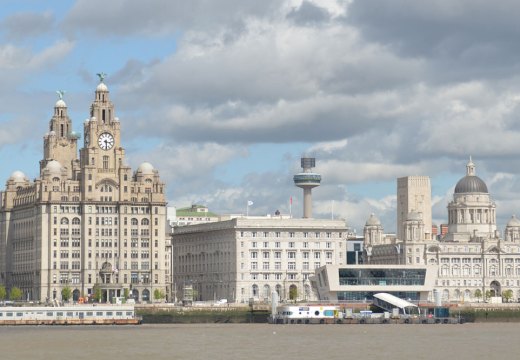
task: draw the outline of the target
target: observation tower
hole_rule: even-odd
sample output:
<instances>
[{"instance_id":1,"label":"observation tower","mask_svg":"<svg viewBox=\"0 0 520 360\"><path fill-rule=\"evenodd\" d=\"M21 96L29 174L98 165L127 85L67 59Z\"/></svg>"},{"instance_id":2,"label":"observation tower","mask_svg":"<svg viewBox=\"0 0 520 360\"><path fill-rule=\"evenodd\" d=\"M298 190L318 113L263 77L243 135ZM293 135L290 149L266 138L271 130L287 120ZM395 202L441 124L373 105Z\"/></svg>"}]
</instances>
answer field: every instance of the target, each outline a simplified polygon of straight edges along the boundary
<instances>
[{"instance_id":1,"label":"observation tower","mask_svg":"<svg viewBox=\"0 0 520 360\"><path fill-rule=\"evenodd\" d=\"M315 158L311 158L303 157L301 160L301 165L303 172L294 175L293 179L296 186L303 189L304 199L304 207L303 218L312 218L312 188L319 186L321 181L321 175L317 173L312 172L312 170L315 166Z\"/></svg>"}]
</instances>

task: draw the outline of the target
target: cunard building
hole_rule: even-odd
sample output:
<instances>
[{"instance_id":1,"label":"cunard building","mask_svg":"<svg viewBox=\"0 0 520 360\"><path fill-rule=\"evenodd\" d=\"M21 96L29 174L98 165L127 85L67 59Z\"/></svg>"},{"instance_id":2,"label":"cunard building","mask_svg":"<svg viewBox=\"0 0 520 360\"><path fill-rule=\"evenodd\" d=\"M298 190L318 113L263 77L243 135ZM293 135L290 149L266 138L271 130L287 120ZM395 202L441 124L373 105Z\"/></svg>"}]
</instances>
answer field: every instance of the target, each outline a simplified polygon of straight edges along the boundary
<instances>
[{"instance_id":1,"label":"cunard building","mask_svg":"<svg viewBox=\"0 0 520 360\"><path fill-rule=\"evenodd\" d=\"M49 131L44 137L43 156L38 177L31 182L20 170L13 172L0 195L0 282L8 288L18 287L23 291L24 299L41 300L61 299L61 290L66 287L71 288L74 301L83 296L92 296L97 286L106 302L115 296L132 295L138 302L151 300L156 289L166 294L165 267L165 230L166 212L164 190L158 171L149 163L142 163L135 172L125 163L125 150L122 146L121 123L115 115L114 106L110 100L108 88L103 81L104 75L100 73L100 82L95 91L95 98L90 107L90 117L84 123L84 143L78 154L79 136L72 131L72 123L67 113L67 106L60 91L49 126Z\"/></svg>"}]
</instances>

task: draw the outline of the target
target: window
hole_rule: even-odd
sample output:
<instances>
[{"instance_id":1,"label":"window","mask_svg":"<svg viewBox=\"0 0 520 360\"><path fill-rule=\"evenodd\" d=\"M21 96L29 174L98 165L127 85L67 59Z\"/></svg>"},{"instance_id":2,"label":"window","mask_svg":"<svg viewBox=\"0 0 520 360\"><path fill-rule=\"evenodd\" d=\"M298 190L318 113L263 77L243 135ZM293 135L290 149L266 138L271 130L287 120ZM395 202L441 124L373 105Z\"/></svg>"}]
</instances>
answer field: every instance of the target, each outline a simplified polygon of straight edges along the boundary
<instances>
[{"instance_id":1,"label":"window","mask_svg":"<svg viewBox=\"0 0 520 360\"><path fill-rule=\"evenodd\" d=\"M256 262L251 262L251 270L257 270L258 268L258 263Z\"/></svg>"},{"instance_id":2,"label":"window","mask_svg":"<svg viewBox=\"0 0 520 360\"><path fill-rule=\"evenodd\" d=\"M265 259L269 259L270 255L270 253L268 251L264 251L263 254L263 258Z\"/></svg>"},{"instance_id":3,"label":"window","mask_svg":"<svg viewBox=\"0 0 520 360\"><path fill-rule=\"evenodd\" d=\"M288 262L288 270L296 270L296 263L294 262Z\"/></svg>"},{"instance_id":4,"label":"window","mask_svg":"<svg viewBox=\"0 0 520 360\"><path fill-rule=\"evenodd\" d=\"M254 252L251 252L251 258L254 259L258 258L258 254L255 250Z\"/></svg>"},{"instance_id":5,"label":"window","mask_svg":"<svg viewBox=\"0 0 520 360\"><path fill-rule=\"evenodd\" d=\"M295 247L295 243L293 242L289 242L289 248L294 248Z\"/></svg>"},{"instance_id":6,"label":"window","mask_svg":"<svg viewBox=\"0 0 520 360\"><path fill-rule=\"evenodd\" d=\"M109 156L105 156L107 155L103 156L103 169L108 169L109 167Z\"/></svg>"},{"instance_id":7,"label":"window","mask_svg":"<svg viewBox=\"0 0 520 360\"><path fill-rule=\"evenodd\" d=\"M289 251L287 254L289 259L295 259L296 257L296 252L294 251Z\"/></svg>"}]
</instances>

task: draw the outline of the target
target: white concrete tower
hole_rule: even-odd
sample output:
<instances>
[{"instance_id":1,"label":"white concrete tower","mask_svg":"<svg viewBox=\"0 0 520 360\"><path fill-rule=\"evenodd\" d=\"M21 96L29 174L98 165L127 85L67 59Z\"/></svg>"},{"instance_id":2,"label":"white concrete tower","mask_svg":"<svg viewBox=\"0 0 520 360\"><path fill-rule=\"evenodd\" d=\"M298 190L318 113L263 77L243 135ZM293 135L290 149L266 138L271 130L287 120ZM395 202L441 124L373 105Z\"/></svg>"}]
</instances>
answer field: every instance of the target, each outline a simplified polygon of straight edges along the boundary
<instances>
[{"instance_id":1,"label":"white concrete tower","mask_svg":"<svg viewBox=\"0 0 520 360\"><path fill-rule=\"evenodd\" d=\"M311 195L312 188L319 186L321 181L321 175L316 173L312 172L312 170L315 166L315 158L311 158L303 157L301 160L301 166L304 172L294 175L293 179L296 186L303 189L304 197L304 207L303 218L312 218L312 193Z\"/></svg>"}]
</instances>

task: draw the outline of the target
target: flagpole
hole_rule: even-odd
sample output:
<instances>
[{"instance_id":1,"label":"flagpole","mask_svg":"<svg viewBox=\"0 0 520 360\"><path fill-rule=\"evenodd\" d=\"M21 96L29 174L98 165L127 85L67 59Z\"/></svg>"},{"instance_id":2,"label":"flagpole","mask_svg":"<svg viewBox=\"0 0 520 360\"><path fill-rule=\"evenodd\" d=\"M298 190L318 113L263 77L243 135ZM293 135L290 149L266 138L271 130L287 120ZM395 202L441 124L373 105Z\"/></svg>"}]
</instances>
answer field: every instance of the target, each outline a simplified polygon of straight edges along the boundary
<instances>
[{"instance_id":1,"label":"flagpole","mask_svg":"<svg viewBox=\"0 0 520 360\"><path fill-rule=\"evenodd\" d=\"M290 205L289 203L290 211L290 218L292 218L292 195L290 198Z\"/></svg>"}]
</instances>

